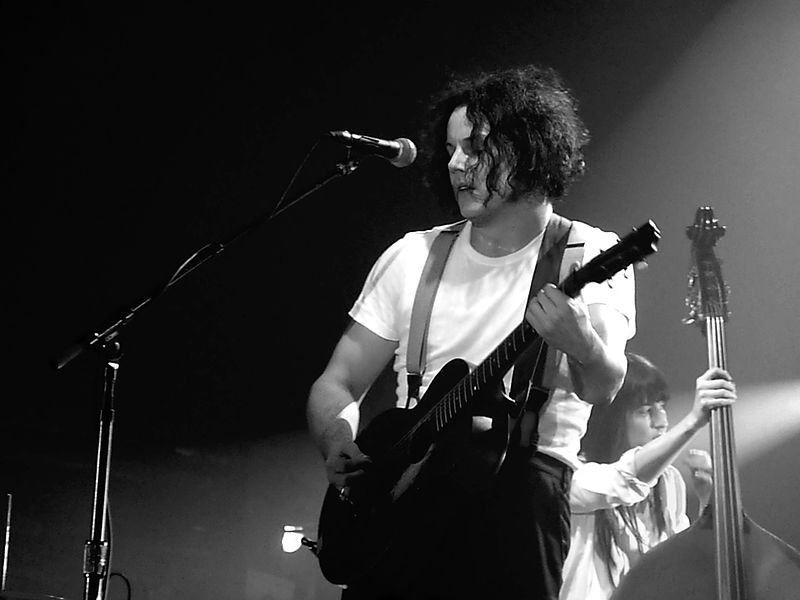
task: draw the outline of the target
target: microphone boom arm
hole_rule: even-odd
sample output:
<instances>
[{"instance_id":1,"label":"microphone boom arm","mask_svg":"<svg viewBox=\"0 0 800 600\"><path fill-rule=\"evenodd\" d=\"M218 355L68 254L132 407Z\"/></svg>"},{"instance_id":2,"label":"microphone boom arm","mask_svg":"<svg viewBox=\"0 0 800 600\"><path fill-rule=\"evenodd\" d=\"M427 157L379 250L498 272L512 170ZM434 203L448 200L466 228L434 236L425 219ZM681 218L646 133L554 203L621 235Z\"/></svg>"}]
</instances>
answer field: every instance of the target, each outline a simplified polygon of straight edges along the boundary
<instances>
[{"instance_id":1,"label":"microphone boom arm","mask_svg":"<svg viewBox=\"0 0 800 600\"><path fill-rule=\"evenodd\" d=\"M166 283L160 285L150 294L124 311L122 316L103 326L86 338L69 346L50 361L52 367L59 370L90 348L99 352L105 344L109 344L117 338L124 326L132 320L134 316L186 276L227 249L236 242L248 235L264 223L273 219L291 207L337 178L353 173L359 167L357 159L352 159L345 163L338 163L334 170L304 192L284 205L279 204L271 212L260 215L224 241L208 243L192 254L175 272Z\"/></svg>"}]
</instances>

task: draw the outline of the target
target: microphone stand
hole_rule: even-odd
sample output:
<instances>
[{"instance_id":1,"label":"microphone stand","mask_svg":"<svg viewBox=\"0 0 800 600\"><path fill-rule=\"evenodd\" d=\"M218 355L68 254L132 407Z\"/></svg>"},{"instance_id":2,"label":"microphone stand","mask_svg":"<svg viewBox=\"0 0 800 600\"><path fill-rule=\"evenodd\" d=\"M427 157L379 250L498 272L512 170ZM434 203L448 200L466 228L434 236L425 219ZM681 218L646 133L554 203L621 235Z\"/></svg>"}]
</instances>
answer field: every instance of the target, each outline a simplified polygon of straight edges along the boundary
<instances>
[{"instance_id":1,"label":"microphone stand","mask_svg":"<svg viewBox=\"0 0 800 600\"><path fill-rule=\"evenodd\" d=\"M108 534L106 514L108 514L108 494L114 414L114 391L122 353L119 341L102 342L100 349L105 359L103 403L100 414L92 514L91 535L84 545L83 567L84 581L84 600L104 600L106 591L111 544Z\"/></svg>"},{"instance_id":2,"label":"microphone stand","mask_svg":"<svg viewBox=\"0 0 800 600\"><path fill-rule=\"evenodd\" d=\"M111 550L108 522L109 507L108 496L114 416L114 395L122 354L122 349L119 339L122 329L137 314L179 281L269 220L274 218L295 204L335 179L353 173L359 166L359 160L348 156L348 161L336 165L335 169L306 191L282 206L284 194L271 212L262 214L223 242L207 244L185 261L168 281L142 300L123 312L122 316L85 339L68 347L50 363L54 368L61 369L78 356L91 349L101 354L105 361L103 403L100 414L91 529L90 537L84 545L83 569L84 579L84 600L105 600L107 588Z\"/></svg>"}]
</instances>

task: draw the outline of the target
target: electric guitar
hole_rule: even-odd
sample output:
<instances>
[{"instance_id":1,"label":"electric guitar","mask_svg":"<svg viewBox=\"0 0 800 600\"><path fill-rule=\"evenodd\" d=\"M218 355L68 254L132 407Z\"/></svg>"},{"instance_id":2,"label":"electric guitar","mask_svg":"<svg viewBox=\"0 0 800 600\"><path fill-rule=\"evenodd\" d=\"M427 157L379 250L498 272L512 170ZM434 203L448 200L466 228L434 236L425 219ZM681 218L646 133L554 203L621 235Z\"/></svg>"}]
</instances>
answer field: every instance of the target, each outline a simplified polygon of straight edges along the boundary
<instances>
[{"instance_id":1,"label":"electric guitar","mask_svg":"<svg viewBox=\"0 0 800 600\"><path fill-rule=\"evenodd\" d=\"M377 415L356 438L355 442L372 460L371 469L354 485L341 492L331 485L325 495L319 521L316 553L323 575L334 584L352 584L370 571L392 549L413 542L425 527L435 527L436 515L432 515L432 506L440 506L445 518L447 502L431 502L433 495L449 494L454 501L486 474L495 474L502 463L508 438L507 420L503 420L501 444L491 443L486 446L492 456L479 468L463 457L476 455L471 432L471 418L479 409L496 414L504 408L501 403L502 379L523 353L541 338L524 319L472 372L462 359L450 360L436 375L418 404L412 409L394 408ZM652 221L648 221L564 279L558 288L567 295L574 298L587 283L607 281L616 273L656 252L661 233ZM464 475L468 475L469 483L464 485ZM460 477L460 485L452 485Z\"/></svg>"}]
</instances>

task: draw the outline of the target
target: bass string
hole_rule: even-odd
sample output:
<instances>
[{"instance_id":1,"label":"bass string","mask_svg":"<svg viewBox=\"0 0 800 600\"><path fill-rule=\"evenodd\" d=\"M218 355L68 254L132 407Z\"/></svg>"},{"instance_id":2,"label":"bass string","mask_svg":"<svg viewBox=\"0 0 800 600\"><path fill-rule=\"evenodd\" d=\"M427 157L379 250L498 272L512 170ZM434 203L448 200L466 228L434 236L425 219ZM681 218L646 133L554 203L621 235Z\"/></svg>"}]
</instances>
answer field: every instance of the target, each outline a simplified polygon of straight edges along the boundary
<instances>
[{"instance_id":1,"label":"bass string","mask_svg":"<svg viewBox=\"0 0 800 600\"><path fill-rule=\"evenodd\" d=\"M719 583L732 594L741 589L744 575L742 537L742 515L734 449L732 411L730 406L716 408L712 414L712 442L714 467L714 485L715 495L714 508L717 543L716 565ZM727 362L724 323L724 318L712 309L711 314L707 320L707 335L709 359L709 366L727 369Z\"/></svg>"}]
</instances>

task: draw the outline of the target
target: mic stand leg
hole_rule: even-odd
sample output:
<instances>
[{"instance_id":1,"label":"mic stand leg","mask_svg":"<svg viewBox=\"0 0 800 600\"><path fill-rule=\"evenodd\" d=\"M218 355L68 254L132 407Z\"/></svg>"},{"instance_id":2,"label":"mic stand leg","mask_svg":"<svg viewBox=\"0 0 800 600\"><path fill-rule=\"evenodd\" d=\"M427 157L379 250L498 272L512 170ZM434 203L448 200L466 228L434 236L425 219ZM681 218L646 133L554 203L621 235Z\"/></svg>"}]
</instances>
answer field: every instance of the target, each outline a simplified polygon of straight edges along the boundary
<instances>
[{"instance_id":1,"label":"mic stand leg","mask_svg":"<svg viewBox=\"0 0 800 600\"><path fill-rule=\"evenodd\" d=\"M100 415L91 532L90 539L85 543L83 563L84 585L84 600L104 600L106 596L110 551L110 542L107 528L108 494L114 414L114 392L121 354L120 344L112 340L103 346L106 362L105 371L103 404Z\"/></svg>"}]
</instances>

